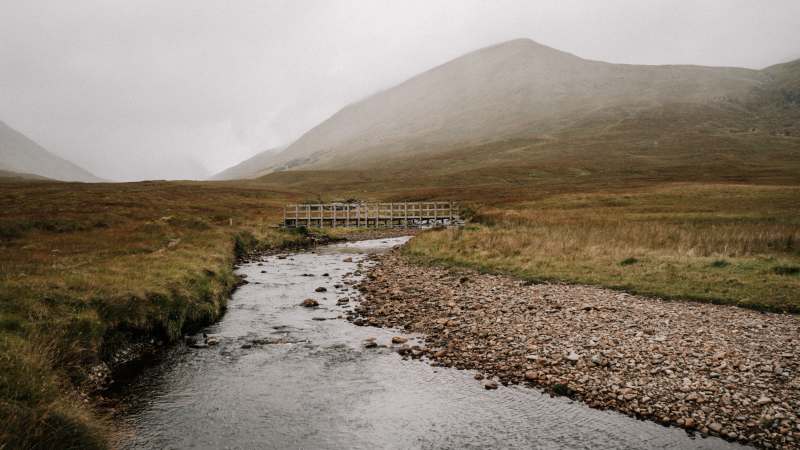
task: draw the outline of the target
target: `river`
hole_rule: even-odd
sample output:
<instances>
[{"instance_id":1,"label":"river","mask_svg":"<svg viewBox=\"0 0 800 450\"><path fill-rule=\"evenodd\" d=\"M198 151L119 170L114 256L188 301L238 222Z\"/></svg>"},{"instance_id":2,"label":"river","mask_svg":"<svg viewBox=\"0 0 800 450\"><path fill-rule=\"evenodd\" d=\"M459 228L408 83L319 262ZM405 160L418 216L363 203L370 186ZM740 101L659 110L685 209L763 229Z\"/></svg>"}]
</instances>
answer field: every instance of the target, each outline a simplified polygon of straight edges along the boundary
<instances>
[{"instance_id":1,"label":"river","mask_svg":"<svg viewBox=\"0 0 800 450\"><path fill-rule=\"evenodd\" d=\"M372 251L381 253L405 241L407 237L333 245L279 259L273 256L237 269L250 282L235 291L221 320L197 332L222 341L217 345L202 349L173 346L155 356L138 362L130 377L116 375L115 395L127 404L118 419L127 437L120 442L121 448L196 449L415 449L513 448L572 449L707 449L742 448L718 438L691 437L683 430L632 419L616 412L594 410L563 397L552 398L534 389L510 385L491 391L484 390L485 381L474 380L474 372L431 366L423 362L404 359L392 349L364 347L372 337L378 345L389 345L397 330L357 326L337 317L355 305L352 299L346 308L335 305L341 297L355 298L360 294L341 281L354 279L358 261ZM314 309L296 306L307 297L317 299L321 307ZM280 343L249 346L254 339L287 341ZM410 344L423 344L423 336L406 335ZM363 261L364 273L372 263ZM325 287L328 292L316 292L317 287ZM342 262L350 256L354 262Z\"/></svg>"}]
</instances>

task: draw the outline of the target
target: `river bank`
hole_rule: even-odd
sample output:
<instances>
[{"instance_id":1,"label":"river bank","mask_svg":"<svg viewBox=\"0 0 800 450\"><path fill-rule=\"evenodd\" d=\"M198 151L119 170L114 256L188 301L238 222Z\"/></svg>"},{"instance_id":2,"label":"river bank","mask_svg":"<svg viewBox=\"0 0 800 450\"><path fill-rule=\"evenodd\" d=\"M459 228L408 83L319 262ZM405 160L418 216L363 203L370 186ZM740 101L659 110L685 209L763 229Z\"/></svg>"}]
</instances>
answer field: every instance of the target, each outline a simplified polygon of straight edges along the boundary
<instances>
[{"instance_id":1,"label":"river bank","mask_svg":"<svg viewBox=\"0 0 800 450\"><path fill-rule=\"evenodd\" d=\"M506 385L521 384L567 395L593 408L616 410L633 417L646 419L765 448L795 448L799 431L796 412L800 405L797 357L799 319L794 315L766 313L726 306L667 301L628 294L592 286L567 285L525 285L519 279L415 265L396 248L382 256L359 287L366 298L354 312L365 325L399 327L425 335L429 346L414 353L431 359L432 364L474 371L489 390L499 383Z\"/></svg>"},{"instance_id":2,"label":"river bank","mask_svg":"<svg viewBox=\"0 0 800 450\"><path fill-rule=\"evenodd\" d=\"M468 373L416 362L398 355L404 345L429 347L426 337L417 333L400 335L397 330L354 326L343 319L354 312L363 297L354 287L378 261L376 256L406 241L400 237L368 241L350 242L259 257L241 265L235 272L250 282L233 291L226 313L217 322L190 332L183 345L169 345L157 360L141 365L140 375L117 382L126 389L115 397L125 405L116 416L121 429L120 448L182 448L188 445L212 448L479 448L628 449L637 448L700 449L732 449L740 446L717 439L693 439L677 428L666 428L610 412L586 408L563 397L550 397L520 386L488 391ZM299 306L306 298L318 302L316 307Z\"/></svg>"}]
</instances>

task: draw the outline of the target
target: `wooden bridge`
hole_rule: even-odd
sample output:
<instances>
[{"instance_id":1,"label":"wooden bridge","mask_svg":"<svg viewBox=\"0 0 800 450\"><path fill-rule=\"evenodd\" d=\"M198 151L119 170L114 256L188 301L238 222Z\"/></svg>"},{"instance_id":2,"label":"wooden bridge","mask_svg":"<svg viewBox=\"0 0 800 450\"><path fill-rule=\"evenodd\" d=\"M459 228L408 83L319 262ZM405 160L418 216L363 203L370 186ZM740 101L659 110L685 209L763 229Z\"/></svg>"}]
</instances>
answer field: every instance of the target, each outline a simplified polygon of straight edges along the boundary
<instances>
[{"instance_id":1,"label":"wooden bridge","mask_svg":"<svg viewBox=\"0 0 800 450\"><path fill-rule=\"evenodd\" d=\"M334 227L341 226L348 227L352 226L363 227L412 227L435 226L460 226L465 223L459 218L458 202L405 202L401 203L343 203L284 205L284 218L281 227Z\"/></svg>"}]
</instances>

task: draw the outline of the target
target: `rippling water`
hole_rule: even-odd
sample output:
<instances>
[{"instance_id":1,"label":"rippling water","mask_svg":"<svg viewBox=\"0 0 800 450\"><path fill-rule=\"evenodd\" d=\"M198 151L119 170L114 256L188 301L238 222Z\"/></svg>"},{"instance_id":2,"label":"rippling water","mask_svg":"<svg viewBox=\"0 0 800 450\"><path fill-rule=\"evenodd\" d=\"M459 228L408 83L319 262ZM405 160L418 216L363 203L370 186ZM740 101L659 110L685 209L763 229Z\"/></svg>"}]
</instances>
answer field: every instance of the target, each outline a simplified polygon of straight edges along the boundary
<instances>
[{"instance_id":1,"label":"rippling water","mask_svg":"<svg viewBox=\"0 0 800 450\"><path fill-rule=\"evenodd\" d=\"M335 305L338 298L358 295L358 291L334 288L357 264L341 262L346 256L359 260L358 252L383 252L406 239L401 238L336 245L319 249L316 254L302 252L282 261L270 256L261 267L253 263L238 270L251 282L236 291L222 320L202 331L222 342L208 349L171 348L157 360L145 361L139 374L130 380L116 379L126 387L114 395L128 398L129 406L120 420L131 436L123 442L123 448L198 449L390 448L395 449L424 448L440 449L487 448L641 449L645 448L702 449L742 447L716 438L691 438L682 430L635 420L613 412L593 410L564 398L552 398L536 390L511 386L488 392L472 372L432 367L422 362L406 360L388 349L364 349L364 340L375 337L378 344L390 344L393 330L356 326L336 317L346 310ZM241 348L255 338L286 340L290 343ZM295 306L306 297L318 299L321 308L311 309ZM421 343L419 335L408 344ZM314 292L321 285L329 292Z\"/></svg>"}]
</instances>

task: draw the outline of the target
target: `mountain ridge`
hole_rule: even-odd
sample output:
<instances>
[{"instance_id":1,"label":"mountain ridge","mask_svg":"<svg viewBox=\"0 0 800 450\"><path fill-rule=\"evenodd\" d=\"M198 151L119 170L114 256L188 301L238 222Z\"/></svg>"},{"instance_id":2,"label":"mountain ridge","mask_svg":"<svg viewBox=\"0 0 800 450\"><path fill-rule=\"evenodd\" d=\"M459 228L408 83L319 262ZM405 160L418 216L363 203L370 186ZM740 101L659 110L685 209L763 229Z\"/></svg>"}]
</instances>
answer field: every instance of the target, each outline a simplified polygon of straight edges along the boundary
<instances>
[{"instance_id":1,"label":"mountain ridge","mask_svg":"<svg viewBox=\"0 0 800 450\"><path fill-rule=\"evenodd\" d=\"M473 51L414 76L395 86L348 105L310 130L265 164L250 171L264 173L286 170L339 170L358 165L362 167L380 167L391 162L445 150L453 146L468 147L496 140L542 134L562 127L579 117L589 118L605 110L645 111L671 104L703 104L727 98L742 98L767 81L768 71L741 68L671 65L649 66L611 63L589 60L525 39L518 39ZM788 72L791 63L769 67L776 73Z\"/></svg>"}]
</instances>

